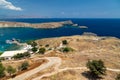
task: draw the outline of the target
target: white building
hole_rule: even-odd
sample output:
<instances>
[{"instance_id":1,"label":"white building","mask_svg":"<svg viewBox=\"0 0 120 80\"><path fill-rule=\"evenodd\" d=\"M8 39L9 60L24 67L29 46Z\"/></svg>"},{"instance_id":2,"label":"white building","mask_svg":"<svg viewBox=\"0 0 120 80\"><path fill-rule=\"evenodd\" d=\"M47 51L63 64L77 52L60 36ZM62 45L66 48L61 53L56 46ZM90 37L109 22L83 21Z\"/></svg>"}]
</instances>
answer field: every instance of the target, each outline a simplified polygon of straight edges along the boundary
<instances>
[{"instance_id":1,"label":"white building","mask_svg":"<svg viewBox=\"0 0 120 80\"><path fill-rule=\"evenodd\" d=\"M18 50L14 51L5 51L0 57L1 58L5 58L7 60L11 60L13 56L19 53L24 53L28 51L26 50Z\"/></svg>"}]
</instances>

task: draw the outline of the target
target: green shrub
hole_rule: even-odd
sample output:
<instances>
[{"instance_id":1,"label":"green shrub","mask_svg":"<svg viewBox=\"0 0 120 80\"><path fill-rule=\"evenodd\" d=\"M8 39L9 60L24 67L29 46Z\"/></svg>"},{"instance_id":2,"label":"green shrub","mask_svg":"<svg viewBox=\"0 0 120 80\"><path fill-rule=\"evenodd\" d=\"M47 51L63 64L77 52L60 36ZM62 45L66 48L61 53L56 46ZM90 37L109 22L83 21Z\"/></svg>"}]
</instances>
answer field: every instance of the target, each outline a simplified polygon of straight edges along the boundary
<instances>
[{"instance_id":1,"label":"green shrub","mask_svg":"<svg viewBox=\"0 0 120 80\"><path fill-rule=\"evenodd\" d=\"M19 70L23 71L24 70L28 69L29 65L29 63L28 62L24 62L20 65L22 66L19 66Z\"/></svg>"},{"instance_id":2,"label":"green shrub","mask_svg":"<svg viewBox=\"0 0 120 80\"><path fill-rule=\"evenodd\" d=\"M29 58L31 56L30 53L26 52L24 53L19 53L13 56L14 59L18 59Z\"/></svg>"},{"instance_id":3,"label":"green shrub","mask_svg":"<svg viewBox=\"0 0 120 80\"><path fill-rule=\"evenodd\" d=\"M5 60L4 56L3 58L2 56L0 59L0 62Z\"/></svg>"},{"instance_id":4,"label":"green shrub","mask_svg":"<svg viewBox=\"0 0 120 80\"><path fill-rule=\"evenodd\" d=\"M11 66L8 66L7 69L6 69L10 76L16 72L16 69Z\"/></svg>"},{"instance_id":5,"label":"green shrub","mask_svg":"<svg viewBox=\"0 0 120 80\"><path fill-rule=\"evenodd\" d=\"M36 47L37 45L38 44L34 41L28 41L27 44L33 46L31 47Z\"/></svg>"},{"instance_id":6,"label":"green shrub","mask_svg":"<svg viewBox=\"0 0 120 80\"><path fill-rule=\"evenodd\" d=\"M67 45L68 44L67 40L63 40L62 43L63 45Z\"/></svg>"},{"instance_id":7,"label":"green shrub","mask_svg":"<svg viewBox=\"0 0 120 80\"><path fill-rule=\"evenodd\" d=\"M49 47L49 44L46 44L45 47Z\"/></svg>"},{"instance_id":8,"label":"green shrub","mask_svg":"<svg viewBox=\"0 0 120 80\"><path fill-rule=\"evenodd\" d=\"M66 48L62 48L61 51L64 52L68 52L73 51L73 49L69 47L64 47Z\"/></svg>"},{"instance_id":9,"label":"green shrub","mask_svg":"<svg viewBox=\"0 0 120 80\"><path fill-rule=\"evenodd\" d=\"M25 56L23 57L27 58L31 57L31 54L28 52L26 52L22 54Z\"/></svg>"},{"instance_id":10,"label":"green shrub","mask_svg":"<svg viewBox=\"0 0 120 80\"><path fill-rule=\"evenodd\" d=\"M0 78L5 76L5 68L1 62L0 65Z\"/></svg>"},{"instance_id":11,"label":"green shrub","mask_svg":"<svg viewBox=\"0 0 120 80\"><path fill-rule=\"evenodd\" d=\"M4 54L2 53L4 52L0 52L0 55Z\"/></svg>"},{"instance_id":12,"label":"green shrub","mask_svg":"<svg viewBox=\"0 0 120 80\"><path fill-rule=\"evenodd\" d=\"M39 48L33 47L32 50L34 52L36 52L38 49Z\"/></svg>"},{"instance_id":13,"label":"green shrub","mask_svg":"<svg viewBox=\"0 0 120 80\"><path fill-rule=\"evenodd\" d=\"M90 71L92 77L94 78L98 78L102 75L105 75L106 71L106 67L104 65L103 61L99 60L91 60L93 61L88 61L86 65L87 67Z\"/></svg>"},{"instance_id":14,"label":"green shrub","mask_svg":"<svg viewBox=\"0 0 120 80\"><path fill-rule=\"evenodd\" d=\"M40 48L39 51L40 54L44 54L46 50L45 48Z\"/></svg>"}]
</instances>

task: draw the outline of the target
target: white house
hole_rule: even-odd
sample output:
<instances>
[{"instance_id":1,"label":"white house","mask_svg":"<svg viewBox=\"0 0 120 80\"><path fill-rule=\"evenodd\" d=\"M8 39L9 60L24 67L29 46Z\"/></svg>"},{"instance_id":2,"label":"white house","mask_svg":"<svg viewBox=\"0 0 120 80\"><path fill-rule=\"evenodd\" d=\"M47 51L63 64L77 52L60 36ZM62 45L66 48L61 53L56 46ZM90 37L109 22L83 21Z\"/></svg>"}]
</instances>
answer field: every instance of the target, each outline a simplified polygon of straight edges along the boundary
<instances>
[{"instance_id":1,"label":"white house","mask_svg":"<svg viewBox=\"0 0 120 80\"><path fill-rule=\"evenodd\" d=\"M14 51L5 51L0 57L1 58L5 58L7 60L11 60L13 56L19 53L24 53L28 51L26 50L18 50Z\"/></svg>"}]
</instances>

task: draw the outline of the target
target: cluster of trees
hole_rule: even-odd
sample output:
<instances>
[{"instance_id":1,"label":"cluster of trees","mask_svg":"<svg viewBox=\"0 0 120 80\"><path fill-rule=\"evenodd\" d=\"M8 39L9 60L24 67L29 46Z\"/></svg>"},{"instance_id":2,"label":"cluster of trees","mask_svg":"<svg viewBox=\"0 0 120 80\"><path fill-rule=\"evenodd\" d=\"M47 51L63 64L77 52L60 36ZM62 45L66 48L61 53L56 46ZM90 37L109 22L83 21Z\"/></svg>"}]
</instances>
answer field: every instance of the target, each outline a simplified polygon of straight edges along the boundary
<instances>
[{"instance_id":1,"label":"cluster of trees","mask_svg":"<svg viewBox=\"0 0 120 80\"><path fill-rule=\"evenodd\" d=\"M19 59L28 58L32 55L28 52L24 52L26 53L19 53L13 56L14 59Z\"/></svg>"},{"instance_id":2,"label":"cluster of trees","mask_svg":"<svg viewBox=\"0 0 120 80\"><path fill-rule=\"evenodd\" d=\"M6 72L10 75L9 76L13 77L16 73L17 72L16 68L13 68L13 67L9 65L9 66L5 68L1 62L0 65L0 78L4 77L5 76L6 76L5 72ZM18 70L22 71L28 69L29 65L29 63L27 62L23 62L18 68Z\"/></svg>"}]
</instances>

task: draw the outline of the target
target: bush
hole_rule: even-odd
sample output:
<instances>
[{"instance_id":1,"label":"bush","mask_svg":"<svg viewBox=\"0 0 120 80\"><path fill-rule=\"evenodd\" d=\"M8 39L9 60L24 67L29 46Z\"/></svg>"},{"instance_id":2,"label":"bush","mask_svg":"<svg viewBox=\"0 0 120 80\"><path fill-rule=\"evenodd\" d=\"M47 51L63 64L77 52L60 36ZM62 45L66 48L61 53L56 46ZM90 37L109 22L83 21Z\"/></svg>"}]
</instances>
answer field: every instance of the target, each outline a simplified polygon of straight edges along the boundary
<instances>
[{"instance_id":1,"label":"bush","mask_svg":"<svg viewBox=\"0 0 120 80\"><path fill-rule=\"evenodd\" d=\"M118 74L115 80L120 80L120 74Z\"/></svg>"},{"instance_id":2,"label":"bush","mask_svg":"<svg viewBox=\"0 0 120 80\"><path fill-rule=\"evenodd\" d=\"M28 41L27 44L33 46L31 47L36 47L37 45L38 44L34 41Z\"/></svg>"},{"instance_id":3,"label":"bush","mask_svg":"<svg viewBox=\"0 0 120 80\"><path fill-rule=\"evenodd\" d=\"M45 48L40 48L39 51L39 53L44 54L46 50Z\"/></svg>"},{"instance_id":4,"label":"bush","mask_svg":"<svg viewBox=\"0 0 120 80\"><path fill-rule=\"evenodd\" d=\"M88 61L86 65L87 67L90 71L92 77L94 78L98 78L102 75L105 75L106 71L106 67L104 65L103 61L99 60L91 60L93 61Z\"/></svg>"},{"instance_id":5,"label":"bush","mask_svg":"<svg viewBox=\"0 0 120 80\"><path fill-rule=\"evenodd\" d=\"M4 52L0 52L0 55L4 54L2 53Z\"/></svg>"},{"instance_id":6,"label":"bush","mask_svg":"<svg viewBox=\"0 0 120 80\"><path fill-rule=\"evenodd\" d=\"M68 52L73 51L73 49L69 47L64 47L66 48L62 48L62 52Z\"/></svg>"},{"instance_id":7,"label":"bush","mask_svg":"<svg viewBox=\"0 0 120 80\"><path fill-rule=\"evenodd\" d=\"M19 70L23 71L24 70L28 69L29 65L29 63L28 62L24 62L20 65L22 66L19 66Z\"/></svg>"},{"instance_id":8,"label":"bush","mask_svg":"<svg viewBox=\"0 0 120 80\"><path fill-rule=\"evenodd\" d=\"M62 43L63 45L67 45L68 44L67 40L63 40Z\"/></svg>"},{"instance_id":9,"label":"bush","mask_svg":"<svg viewBox=\"0 0 120 80\"><path fill-rule=\"evenodd\" d=\"M23 57L27 58L31 57L31 54L28 52L26 52L22 54L25 56Z\"/></svg>"},{"instance_id":10,"label":"bush","mask_svg":"<svg viewBox=\"0 0 120 80\"><path fill-rule=\"evenodd\" d=\"M16 69L11 66L8 66L7 69L6 69L10 76L16 72Z\"/></svg>"},{"instance_id":11,"label":"bush","mask_svg":"<svg viewBox=\"0 0 120 80\"><path fill-rule=\"evenodd\" d=\"M32 50L34 52L36 52L38 49L39 48L33 47Z\"/></svg>"},{"instance_id":12,"label":"bush","mask_svg":"<svg viewBox=\"0 0 120 80\"><path fill-rule=\"evenodd\" d=\"M0 62L5 60L4 56L3 58L2 56L0 59Z\"/></svg>"},{"instance_id":13,"label":"bush","mask_svg":"<svg viewBox=\"0 0 120 80\"><path fill-rule=\"evenodd\" d=\"M49 44L46 44L45 47L49 47Z\"/></svg>"},{"instance_id":14,"label":"bush","mask_svg":"<svg viewBox=\"0 0 120 80\"><path fill-rule=\"evenodd\" d=\"M5 76L5 68L1 62L0 65L0 78Z\"/></svg>"},{"instance_id":15,"label":"bush","mask_svg":"<svg viewBox=\"0 0 120 80\"><path fill-rule=\"evenodd\" d=\"M19 53L13 56L14 59L18 59L27 58L31 56L30 53L26 52L24 53Z\"/></svg>"}]
</instances>

